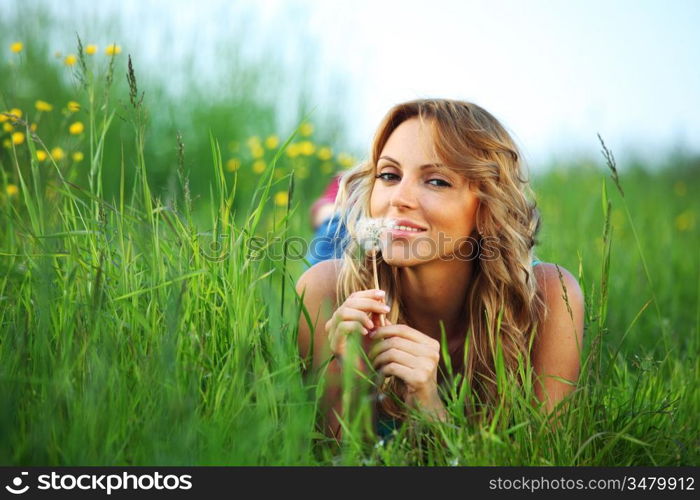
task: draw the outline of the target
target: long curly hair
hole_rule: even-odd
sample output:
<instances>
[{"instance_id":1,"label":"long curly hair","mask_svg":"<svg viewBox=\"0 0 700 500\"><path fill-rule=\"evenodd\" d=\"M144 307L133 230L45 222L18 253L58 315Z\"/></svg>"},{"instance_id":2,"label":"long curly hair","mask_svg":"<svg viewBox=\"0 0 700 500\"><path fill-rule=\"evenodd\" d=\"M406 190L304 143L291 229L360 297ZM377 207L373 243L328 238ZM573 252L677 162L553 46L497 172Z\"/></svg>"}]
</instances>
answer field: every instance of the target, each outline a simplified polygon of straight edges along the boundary
<instances>
[{"instance_id":1,"label":"long curly hair","mask_svg":"<svg viewBox=\"0 0 700 500\"><path fill-rule=\"evenodd\" d=\"M496 360L501 350L506 371L518 377L518 364L529 359L532 338L539 322L544 318L545 308L532 271L533 249L539 227L539 215L527 180L523 176L520 154L511 136L493 115L473 103L442 99L420 99L396 105L385 116L374 137L370 158L346 172L341 179L336 204L348 231L337 284L338 302L342 303L354 291L374 288L371 257L359 249L356 239L356 225L359 220L370 215L370 198L374 185L378 159L392 132L403 122L416 117L431 126L436 153L441 162L468 179L480 203L476 212L476 228L472 235L481 250L487 243L490 254L488 258L481 251L472 262L473 268L465 305L468 321L463 345L449 353L454 374L461 373L482 406L492 408L499 398L496 371ZM386 300L391 309L387 316L393 324L406 323L401 300L401 283L399 269L386 263L377 252L378 285L386 292ZM382 412L395 417L405 418L406 386L393 376L386 398L380 398ZM440 382L445 380L445 360L441 360Z\"/></svg>"}]
</instances>

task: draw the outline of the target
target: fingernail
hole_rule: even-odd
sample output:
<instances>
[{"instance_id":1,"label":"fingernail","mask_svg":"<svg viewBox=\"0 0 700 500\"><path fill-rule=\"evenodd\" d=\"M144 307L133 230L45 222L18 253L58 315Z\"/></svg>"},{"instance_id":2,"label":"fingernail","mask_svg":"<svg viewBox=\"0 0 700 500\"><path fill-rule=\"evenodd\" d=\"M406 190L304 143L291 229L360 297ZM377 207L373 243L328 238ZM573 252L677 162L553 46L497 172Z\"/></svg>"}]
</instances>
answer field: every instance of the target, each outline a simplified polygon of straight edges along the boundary
<instances>
[{"instance_id":1,"label":"fingernail","mask_svg":"<svg viewBox=\"0 0 700 500\"><path fill-rule=\"evenodd\" d=\"M370 329L374 328L374 324L373 321L369 320L367 323L367 324Z\"/></svg>"},{"instance_id":2,"label":"fingernail","mask_svg":"<svg viewBox=\"0 0 700 500\"><path fill-rule=\"evenodd\" d=\"M363 335L367 335L368 334L368 330L365 328L363 328Z\"/></svg>"},{"instance_id":3,"label":"fingernail","mask_svg":"<svg viewBox=\"0 0 700 500\"><path fill-rule=\"evenodd\" d=\"M390 306L386 305L382 307L384 308L383 309L387 312L389 312L391 310Z\"/></svg>"},{"instance_id":4,"label":"fingernail","mask_svg":"<svg viewBox=\"0 0 700 500\"><path fill-rule=\"evenodd\" d=\"M381 290L379 290L374 294L379 297L383 297L385 295L385 291Z\"/></svg>"}]
</instances>

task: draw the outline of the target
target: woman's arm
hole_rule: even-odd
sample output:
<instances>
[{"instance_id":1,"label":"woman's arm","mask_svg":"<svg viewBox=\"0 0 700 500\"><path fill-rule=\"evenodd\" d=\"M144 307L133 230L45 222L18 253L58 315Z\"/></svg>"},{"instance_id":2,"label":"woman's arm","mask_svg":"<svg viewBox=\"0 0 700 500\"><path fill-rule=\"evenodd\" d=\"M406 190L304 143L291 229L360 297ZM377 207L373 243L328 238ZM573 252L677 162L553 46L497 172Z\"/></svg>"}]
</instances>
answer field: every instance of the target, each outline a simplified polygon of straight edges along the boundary
<instances>
[{"instance_id":1,"label":"woman's arm","mask_svg":"<svg viewBox=\"0 0 700 500\"><path fill-rule=\"evenodd\" d=\"M573 391L579 374L584 324L584 298L577 280L565 269L552 264L543 263L535 267L534 272L547 309L544 322L539 326L533 345L532 357L534 370L537 376L534 387L537 398L543 403L547 413L551 412L566 395Z\"/></svg>"},{"instance_id":2,"label":"woman's arm","mask_svg":"<svg viewBox=\"0 0 700 500\"><path fill-rule=\"evenodd\" d=\"M307 270L298 280L296 286L296 293L303 298L303 303L308 312L311 322L310 326L303 310L299 318L298 337L299 354L307 361L307 371L311 371L313 376L318 376L317 370L332 356L325 330L325 324L331 317L336 306L336 292L335 288L337 272L335 261L327 260L318 263ZM341 368L339 360L333 359L327 367L325 383L326 387L322 403L326 419L323 426L325 433L331 436L339 437L339 423L335 413L340 413L341 393Z\"/></svg>"}]
</instances>

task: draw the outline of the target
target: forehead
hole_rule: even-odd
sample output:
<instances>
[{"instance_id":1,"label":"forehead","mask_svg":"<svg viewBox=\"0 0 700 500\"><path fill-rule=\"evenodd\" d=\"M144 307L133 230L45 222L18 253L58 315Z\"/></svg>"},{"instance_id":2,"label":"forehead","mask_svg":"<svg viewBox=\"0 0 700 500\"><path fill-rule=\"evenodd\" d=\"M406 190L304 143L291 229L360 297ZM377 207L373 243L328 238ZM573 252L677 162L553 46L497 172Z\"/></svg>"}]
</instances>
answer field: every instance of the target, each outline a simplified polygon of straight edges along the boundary
<instances>
[{"instance_id":1,"label":"forehead","mask_svg":"<svg viewBox=\"0 0 700 500\"><path fill-rule=\"evenodd\" d=\"M387 155L403 163L404 158L406 161L418 159L434 162L439 162L435 149L433 138L433 130L432 123L426 120L422 121L416 117L404 121L392 132L382 150L380 156Z\"/></svg>"}]
</instances>

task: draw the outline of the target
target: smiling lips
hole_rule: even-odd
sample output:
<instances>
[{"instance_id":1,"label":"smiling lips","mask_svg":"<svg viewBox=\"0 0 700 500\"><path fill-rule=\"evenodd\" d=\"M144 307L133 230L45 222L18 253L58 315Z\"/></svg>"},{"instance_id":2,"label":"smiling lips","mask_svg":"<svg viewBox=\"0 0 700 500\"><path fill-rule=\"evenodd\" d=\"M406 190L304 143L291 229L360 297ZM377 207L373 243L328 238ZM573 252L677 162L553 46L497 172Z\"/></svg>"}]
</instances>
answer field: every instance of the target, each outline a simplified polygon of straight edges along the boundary
<instances>
[{"instance_id":1,"label":"smiling lips","mask_svg":"<svg viewBox=\"0 0 700 500\"><path fill-rule=\"evenodd\" d=\"M392 234L397 235L414 234L426 231L427 230L410 221L402 219L395 219L391 221L389 228Z\"/></svg>"}]
</instances>

